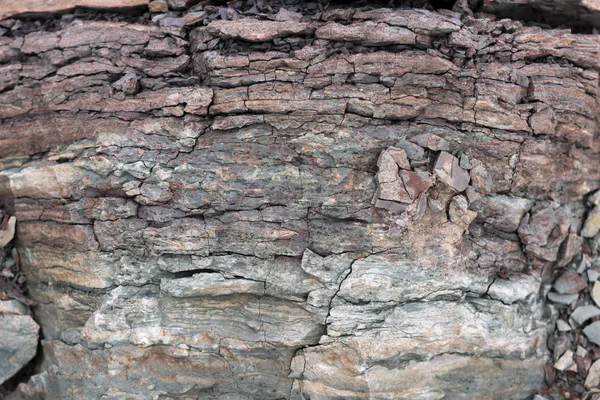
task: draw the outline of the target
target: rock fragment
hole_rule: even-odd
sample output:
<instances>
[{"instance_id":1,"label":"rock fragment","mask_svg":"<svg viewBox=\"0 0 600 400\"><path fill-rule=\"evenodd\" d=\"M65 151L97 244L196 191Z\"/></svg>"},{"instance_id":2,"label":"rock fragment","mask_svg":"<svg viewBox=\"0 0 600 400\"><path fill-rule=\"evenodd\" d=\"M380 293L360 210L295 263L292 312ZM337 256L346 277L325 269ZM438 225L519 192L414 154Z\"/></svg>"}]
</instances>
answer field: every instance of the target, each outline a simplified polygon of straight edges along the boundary
<instances>
[{"instance_id":1,"label":"rock fragment","mask_svg":"<svg viewBox=\"0 0 600 400\"><path fill-rule=\"evenodd\" d=\"M3 314L1 318L0 333L0 374L0 384L2 384L16 373L34 357L37 351L39 326L29 315Z\"/></svg>"},{"instance_id":2,"label":"rock fragment","mask_svg":"<svg viewBox=\"0 0 600 400\"><path fill-rule=\"evenodd\" d=\"M442 151L438 157L433 170L434 174L436 174L441 181L458 192L461 192L465 190L469 184L470 176L468 172L460 167L458 159L445 151Z\"/></svg>"},{"instance_id":3,"label":"rock fragment","mask_svg":"<svg viewBox=\"0 0 600 400\"><path fill-rule=\"evenodd\" d=\"M557 330L560 332L564 332L571 331L572 329L572 328L568 323L561 319L560 318L557 322Z\"/></svg>"},{"instance_id":4,"label":"rock fragment","mask_svg":"<svg viewBox=\"0 0 600 400\"><path fill-rule=\"evenodd\" d=\"M567 350L559 359L554 365L554 368L560 371L564 371L570 368L574 364L573 357L573 351L569 350Z\"/></svg>"},{"instance_id":5,"label":"rock fragment","mask_svg":"<svg viewBox=\"0 0 600 400\"><path fill-rule=\"evenodd\" d=\"M404 186L405 190L413 201L417 199L421 193L426 192L433 184L431 175L429 173L422 171L410 171L400 170L400 177Z\"/></svg>"},{"instance_id":6,"label":"rock fragment","mask_svg":"<svg viewBox=\"0 0 600 400\"><path fill-rule=\"evenodd\" d=\"M407 140L400 140L395 146L404 150L409 158L416 161L422 160L424 155L424 151L422 147Z\"/></svg>"},{"instance_id":7,"label":"rock fragment","mask_svg":"<svg viewBox=\"0 0 600 400\"><path fill-rule=\"evenodd\" d=\"M589 340L595 344L600 346L600 321L596 321L585 328L583 330L584 333L588 339Z\"/></svg>"},{"instance_id":8,"label":"rock fragment","mask_svg":"<svg viewBox=\"0 0 600 400\"><path fill-rule=\"evenodd\" d=\"M453 197L449 205L448 214L451 221L456 224L460 226L464 229L466 229L476 217L477 213L468 209L468 203L467 198L463 195L458 195Z\"/></svg>"},{"instance_id":9,"label":"rock fragment","mask_svg":"<svg viewBox=\"0 0 600 400\"><path fill-rule=\"evenodd\" d=\"M449 146L448 142L444 139L436 135L429 133L424 133L413 137L409 139L412 142L420 146L420 147L427 148L433 151L449 151Z\"/></svg>"},{"instance_id":10,"label":"rock fragment","mask_svg":"<svg viewBox=\"0 0 600 400\"><path fill-rule=\"evenodd\" d=\"M589 213L585 221L583 228L580 235L587 238L591 238L597 235L600 230L600 206L596 205Z\"/></svg>"},{"instance_id":11,"label":"rock fragment","mask_svg":"<svg viewBox=\"0 0 600 400\"><path fill-rule=\"evenodd\" d=\"M16 222L16 217L14 216L10 216L6 224L6 225L7 226L0 230L0 247L4 247L5 246L14 238Z\"/></svg>"},{"instance_id":12,"label":"rock fragment","mask_svg":"<svg viewBox=\"0 0 600 400\"><path fill-rule=\"evenodd\" d=\"M290 21L299 22L302 18L302 14L300 13L288 10L282 7L278 10L280 11L275 15L275 20L278 21Z\"/></svg>"},{"instance_id":13,"label":"rock fragment","mask_svg":"<svg viewBox=\"0 0 600 400\"><path fill-rule=\"evenodd\" d=\"M591 293L590 292L592 298L596 304L597 305L600 307L600 281L595 281L593 287Z\"/></svg>"},{"instance_id":14,"label":"rock fragment","mask_svg":"<svg viewBox=\"0 0 600 400\"><path fill-rule=\"evenodd\" d=\"M563 305L569 305L576 301L579 296L578 294L561 294L554 292L550 292L547 296L549 300L555 303Z\"/></svg>"},{"instance_id":15,"label":"rock fragment","mask_svg":"<svg viewBox=\"0 0 600 400\"><path fill-rule=\"evenodd\" d=\"M169 11L168 9L168 5L166 0L152 0L148 5L149 11L152 13L165 13Z\"/></svg>"},{"instance_id":16,"label":"rock fragment","mask_svg":"<svg viewBox=\"0 0 600 400\"><path fill-rule=\"evenodd\" d=\"M553 286L556 291L561 294L573 294L577 293L582 290L587 286L585 282L577 272L573 271L566 271L555 281Z\"/></svg>"},{"instance_id":17,"label":"rock fragment","mask_svg":"<svg viewBox=\"0 0 600 400\"><path fill-rule=\"evenodd\" d=\"M127 95L135 95L138 91L138 85L139 77L134 73L127 73L121 78L113 84L114 88L121 91Z\"/></svg>"},{"instance_id":18,"label":"rock fragment","mask_svg":"<svg viewBox=\"0 0 600 400\"><path fill-rule=\"evenodd\" d=\"M583 325L586 321L599 315L600 315L600 309L594 306L579 306L571 313L570 318L575 324L579 325Z\"/></svg>"},{"instance_id":19,"label":"rock fragment","mask_svg":"<svg viewBox=\"0 0 600 400\"><path fill-rule=\"evenodd\" d=\"M208 15L207 11L201 10L203 11L194 11L187 13L184 17L184 24L187 25L193 25L198 23L204 20Z\"/></svg>"},{"instance_id":20,"label":"rock fragment","mask_svg":"<svg viewBox=\"0 0 600 400\"><path fill-rule=\"evenodd\" d=\"M405 150L398 148L391 147L386 150L391 156L394 161L395 161L399 168L407 170L410 170L411 166L408 160Z\"/></svg>"},{"instance_id":21,"label":"rock fragment","mask_svg":"<svg viewBox=\"0 0 600 400\"><path fill-rule=\"evenodd\" d=\"M587 389L598 388L600 385L600 360L596 360L591 366L588 371L585 381L585 386Z\"/></svg>"}]
</instances>

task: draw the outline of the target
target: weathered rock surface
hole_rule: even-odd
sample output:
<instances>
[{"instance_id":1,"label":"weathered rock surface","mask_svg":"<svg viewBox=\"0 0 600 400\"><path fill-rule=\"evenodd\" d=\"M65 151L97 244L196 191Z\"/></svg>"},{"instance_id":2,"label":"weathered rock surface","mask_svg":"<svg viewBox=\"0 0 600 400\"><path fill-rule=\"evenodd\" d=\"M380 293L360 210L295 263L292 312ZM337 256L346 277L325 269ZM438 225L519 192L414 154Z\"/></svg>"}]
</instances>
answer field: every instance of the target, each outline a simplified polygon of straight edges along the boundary
<instances>
[{"instance_id":1,"label":"weathered rock surface","mask_svg":"<svg viewBox=\"0 0 600 400\"><path fill-rule=\"evenodd\" d=\"M117 9L129 7L136 7L148 5L149 0L24 0L20 1L6 0L0 0L0 20L17 15L26 14L36 14L58 12L65 11L79 7L85 7L105 9Z\"/></svg>"},{"instance_id":2,"label":"weathered rock surface","mask_svg":"<svg viewBox=\"0 0 600 400\"><path fill-rule=\"evenodd\" d=\"M14 299L9 301L0 301L0 385L10 378L28 363L35 355L37 351L39 326L28 313L28 309Z\"/></svg>"},{"instance_id":3,"label":"weathered rock surface","mask_svg":"<svg viewBox=\"0 0 600 400\"><path fill-rule=\"evenodd\" d=\"M77 20L60 30L29 33L0 40L0 67L4 72L0 97L0 195L11 201L18 219L17 244L43 335L43 363L27 385L21 385L15 396L36 394L50 398L234 398L238 399L345 398L462 398L525 399L542 387L549 353L544 342L552 323L541 286L557 265L567 265L582 246L581 230L590 208L583 199L600 186L597 104L599 44L595 37L529 27L509 20L474 19L465 25L456 13L418 10L330 9L324 12L268 19L253 13L218 19L212 14L188 34L182 17L147 25ZM578 295L552 293L573 303ZM171 8L187 7L181 2L167 2Z\"/></svg>"}]
</instances>

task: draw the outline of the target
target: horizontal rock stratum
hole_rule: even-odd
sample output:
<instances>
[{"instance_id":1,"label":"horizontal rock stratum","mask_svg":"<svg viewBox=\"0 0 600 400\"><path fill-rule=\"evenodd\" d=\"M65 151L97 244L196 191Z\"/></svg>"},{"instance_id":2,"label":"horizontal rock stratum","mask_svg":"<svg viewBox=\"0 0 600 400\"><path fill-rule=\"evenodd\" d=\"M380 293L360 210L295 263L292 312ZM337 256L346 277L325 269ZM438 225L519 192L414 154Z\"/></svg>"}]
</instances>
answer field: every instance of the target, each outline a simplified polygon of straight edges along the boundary
<instances>
[{"instance_id":1,"label":"horizontal rock stratum","mask_svg":"<svg viewBox=\"0 0 600 400\"><path fill-rule=\"evenodd\" d=\"M331 8L287 21L249 13L227 21L208 16L204 24L189 30L171 19L156 24L76 20L56 30L0 38L0 194L11 203L17 218L17 245L44 338L38 371L12 398L93 399L442 399L526 399L543 386L552 311L544 302L544 285L555 269L567 265L582 246L581 229L590 211L583 199L600 187L597 103L600 44L595 36L530 27L516 21L466 18L449 11Z\"/></svg>"}]
</instances>

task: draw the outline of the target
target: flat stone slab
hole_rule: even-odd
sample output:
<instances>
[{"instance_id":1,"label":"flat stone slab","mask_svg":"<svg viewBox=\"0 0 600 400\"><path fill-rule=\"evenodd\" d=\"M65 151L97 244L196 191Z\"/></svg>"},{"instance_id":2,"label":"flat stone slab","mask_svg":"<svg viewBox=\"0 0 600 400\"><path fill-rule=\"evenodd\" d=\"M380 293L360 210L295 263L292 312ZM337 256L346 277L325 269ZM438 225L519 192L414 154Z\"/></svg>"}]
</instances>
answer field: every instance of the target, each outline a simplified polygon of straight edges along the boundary
<instances>
[{"instance_id":1,"label":"flat stone slab","mask_svg":"<svg viewBox=\"0 0 600 400\"><path fill-rule=\"evenodd\" d=\"M150 0L24 0L20 1L8 0L0 0L0 20L22 14L54 13L71 9L78 7L85 7L103 9L113 9L134 7L147 5Z\"/></svg>"}]
</instances>

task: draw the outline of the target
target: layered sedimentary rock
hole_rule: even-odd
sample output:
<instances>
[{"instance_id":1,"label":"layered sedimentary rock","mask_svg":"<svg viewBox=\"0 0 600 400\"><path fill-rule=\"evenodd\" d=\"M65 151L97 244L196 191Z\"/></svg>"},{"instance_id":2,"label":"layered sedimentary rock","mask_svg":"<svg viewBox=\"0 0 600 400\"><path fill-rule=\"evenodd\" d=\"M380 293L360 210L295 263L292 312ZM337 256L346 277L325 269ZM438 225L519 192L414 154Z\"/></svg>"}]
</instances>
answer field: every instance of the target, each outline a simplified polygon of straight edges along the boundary
<instances>
[{"instance_id":1,"label":"layered sedimentary rock","mask_svg":"<svg viewBox=\"0 0 600 400\"><path fill-rule=\"evenodd\" d=\"M178 21L153 25L76 21L61 30L1 39L0 143L2 196L15 208L19 251L43 334L43 359L37 374L13 396L21 399L41 393L49 398L233 398L237 399L324 398L526 398L542 387L547 353L545 343L551 312L544 304L542 282L556 267L566 265L582 245L581 228L589 213L583 198L600 187L597 105L599 43L595 37L528 27L510 20L459 19L457 13L416 10L361 10L349 8L284 19L252 17L213 21L188 32Z\"/></svg>"},{"instance_id":2,"label":"layered sedimentary rock","mask_svg":"<svg viewBox=\"0 0 600 400\"><path fill-rule=\"evenodd\" d=\"M25 15L42 15L54 12L64 12L79 7L85 7L101 9L120 9L130 7L148 6L148 0L23 0L19 1L7 0L0 0L0 20L10 17Z\"/></svg>"}]
</instances>

